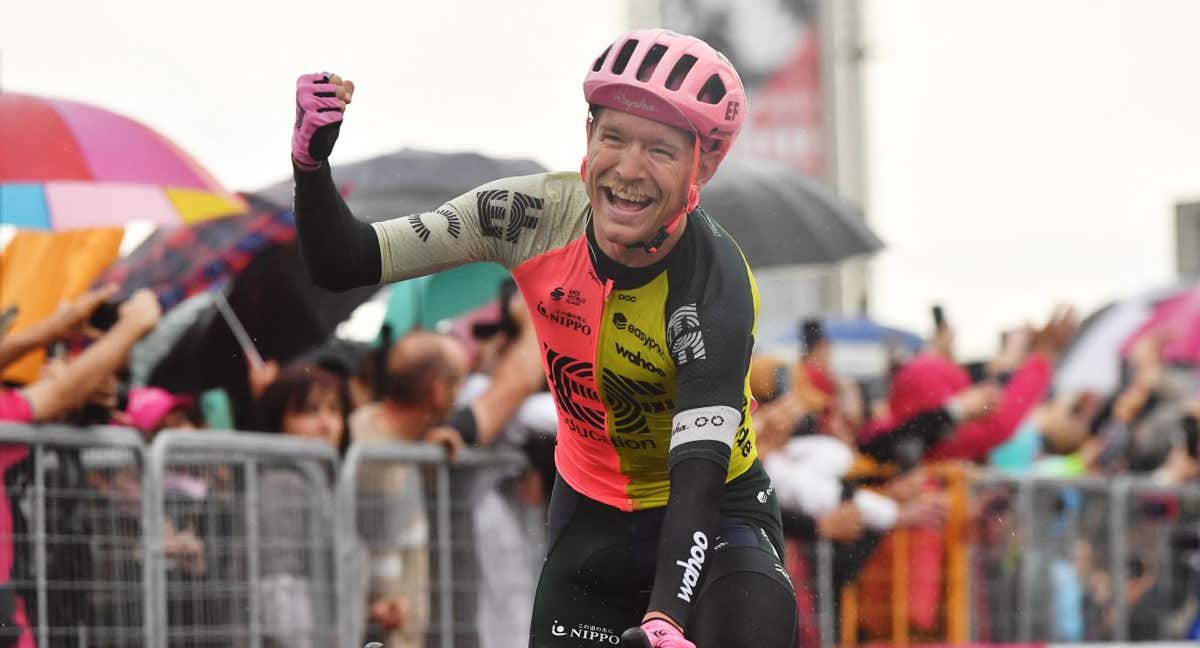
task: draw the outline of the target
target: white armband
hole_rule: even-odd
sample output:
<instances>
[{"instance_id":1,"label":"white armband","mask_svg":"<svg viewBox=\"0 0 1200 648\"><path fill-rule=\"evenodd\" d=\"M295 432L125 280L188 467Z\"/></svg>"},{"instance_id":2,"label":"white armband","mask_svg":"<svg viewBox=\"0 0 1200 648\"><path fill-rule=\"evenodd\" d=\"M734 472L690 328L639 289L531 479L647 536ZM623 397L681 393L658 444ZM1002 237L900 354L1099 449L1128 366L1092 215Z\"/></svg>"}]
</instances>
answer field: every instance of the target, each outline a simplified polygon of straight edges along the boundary
<instances>
[{"instance_id":1,"label":"white armband","mask_svg":"<svg viewBox=\"0 0 1200 648\"><path fill-rule=\"evenodd\" d=\"M710 406L691 409L679 413L674 416L670 447L672 451L677 447L684 444L699 441L718 441L732 448L735 436L741 423L741 415L739 411L727 406Z\"/></svg>"}]
</instances>

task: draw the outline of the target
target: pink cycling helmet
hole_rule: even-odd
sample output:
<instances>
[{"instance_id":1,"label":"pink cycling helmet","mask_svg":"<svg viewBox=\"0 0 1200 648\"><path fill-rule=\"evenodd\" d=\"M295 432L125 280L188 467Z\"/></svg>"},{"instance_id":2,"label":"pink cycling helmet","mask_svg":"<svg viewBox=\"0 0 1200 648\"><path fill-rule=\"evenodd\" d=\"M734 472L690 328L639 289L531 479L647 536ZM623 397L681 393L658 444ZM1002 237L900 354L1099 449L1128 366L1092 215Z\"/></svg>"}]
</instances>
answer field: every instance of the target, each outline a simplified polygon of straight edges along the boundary
<instances>
[{"instance_id":1,"label":"pink cycling helmet","mask_svg":"<svg viewBox=\"0 0 1200 648\"><path fill-rule=\"evenodd\" d=\"M679 128L698 135L705 151L718 150L722 159L728 153L744 121L747 109L745 91L735 70L726 57L698 38L678 34L669 30L656 28L631 31L617 38L596 60L584 79L584 96L589 104L616 109Z\"/></svg>"}]
</instances>

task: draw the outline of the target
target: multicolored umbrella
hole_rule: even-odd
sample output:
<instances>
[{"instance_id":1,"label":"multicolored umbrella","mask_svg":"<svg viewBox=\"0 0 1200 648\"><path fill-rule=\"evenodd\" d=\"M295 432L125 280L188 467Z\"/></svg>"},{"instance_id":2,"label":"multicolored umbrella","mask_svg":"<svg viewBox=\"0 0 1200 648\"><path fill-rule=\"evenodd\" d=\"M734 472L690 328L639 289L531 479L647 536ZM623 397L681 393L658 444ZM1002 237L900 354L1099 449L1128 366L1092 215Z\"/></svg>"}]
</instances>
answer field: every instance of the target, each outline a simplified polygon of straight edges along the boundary
<instances>
[{"instance_id":1,"label":"multicolored umbrella","mask_svg":"<svg viewBox=\"0 0 1200 648\"><path fill-rule=\"evenodd\" d=\"M97 107L71 101L5 93L0 95L0 223L31 229L60 230L122 226L133 219L165 225L187 224L241 213L247 208L241 199L227 191L193 159L161 134L131 119Z\"/></svg>"},{"instance_id":2,"label":"multicolored umbrella","mask_svg":"<svg viewBox=\"0 0 1200 648\"><path fill-rule=\"evenodd\" d=\"M158 230L128 255L107 268L95 282L96 287L114 282L121 286L118 300L142 288L153 289L165 309L236 277L253 259L256 254L268 246L289 243L297 236L291 211L261 202L249 195L245 200L251 204L252 213L166 230Z\"/></svg>"}]
</instances>

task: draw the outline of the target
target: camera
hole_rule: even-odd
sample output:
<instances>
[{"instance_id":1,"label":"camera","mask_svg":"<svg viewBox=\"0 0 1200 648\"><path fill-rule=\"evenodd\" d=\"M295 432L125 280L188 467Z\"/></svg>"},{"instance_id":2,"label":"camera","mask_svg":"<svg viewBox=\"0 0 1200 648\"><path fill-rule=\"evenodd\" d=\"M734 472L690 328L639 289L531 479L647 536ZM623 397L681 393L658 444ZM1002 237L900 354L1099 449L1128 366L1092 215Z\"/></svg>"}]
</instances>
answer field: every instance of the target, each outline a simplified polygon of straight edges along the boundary
<instances>
[{"instance_id":1,"label":"camera","mask_svg":"<svg viewBox=\"0 0 1200 648\"><path fill-rule=\"evenodd\" d=\"M88 323L91 327L101 331L108 331L117 321L119 317L119 310L122 302L104 302L94 311L90 318Z\"/></svg>"}]
</instances>

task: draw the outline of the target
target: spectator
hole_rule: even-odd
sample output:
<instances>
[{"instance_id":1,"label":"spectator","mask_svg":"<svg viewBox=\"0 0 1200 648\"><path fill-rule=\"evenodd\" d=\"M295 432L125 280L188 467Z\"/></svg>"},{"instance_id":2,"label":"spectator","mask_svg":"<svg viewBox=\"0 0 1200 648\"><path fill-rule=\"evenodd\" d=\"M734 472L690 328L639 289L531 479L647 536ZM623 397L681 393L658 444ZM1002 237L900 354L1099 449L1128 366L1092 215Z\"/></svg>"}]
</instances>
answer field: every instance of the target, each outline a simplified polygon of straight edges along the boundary
<instances>
[{"instance_id":1,"label":"spectator","mask_svg":"<svg viewBox=\"0 0 1200 648\"><path fill-rule=\"evenodd\" d=\"M137 292L119 307L117 323L77 357L66 363L61 372L16 390L0 388L0 421L33 422L54 420L66 412L83 404L86 398L124 363L131 347L155 326L162 314L156 297L147 289ZM87 294L64 311L67 315L54 315L64 322L44 327L49 333L35 333L14 342L0 342L10 349L6 354L9 363L30 350L34 336L40 344L47 341L46 335L57 335L76 330L89 315L112 293L111 288Z\"/></svg>"},{"instance_id":2,"label":"spectator","mask_svg":"<svg viewBox=\"0 0 1200 648\"><path fill-rule=\"evenodd\" d=\"M144 290L136 293L119 308L117 322L80 355L67 363L61 372L18 389L0 388L0 422L30 423L54 420L78 406L125 361L130 348L156 325L162 313L154 293ZM110 286L86 294L60 310L43 323L0 337L0 368L14 361L29 351L81 330L96 309L115 293L115 287ZM9 494L0 485L0 628L17 629L7 634L8 641L33 643L28 630L26 602L10 587L15 549L12 542L14 523ZM18 445L0 444L0 475L4 475L27 456L27 447Z\"/></svg>"},{"instance_id":3,"label":"spectator","mask_svg":"<svg viewBox=\"0 0 1200 648\"><path fill-rule=\"evenodd\" d=\"M1008 439L1022 420L1041 399L1049 386L1053 364L1076 329L1077 323L1073 310L1057 308L1045 326L1033 336L1028 355L1011 377L993 411L983 418L969 422L956 419L953 411L949 411L952 424L943 435L931 435L936 441L924 452L928 460L960 459L982 461L990 450ZM889 395L889 407L894 425L902 423L922 413L943 408L951 402L950 397L967 389L971 383L966 371L941 355L930 353L916 358L900 369L894 378Z\"/></svg>"},{"instance_id":4,"label":"spectator","mask_svg":"<svg viewBox=\"0 0 1200 648\"><path fill-rule=\"evenodd\" d=\"M389 648L408 648L423 645L429 622L429 530L421 472L412 466L389 463L365 463L360 469L357 488L360 495L359 534L368 548L367 639L381 641ZM439 426L449 414L468 370L467 352L453 336L416 330L401 338L388 352L383 401L360 407L351 418L351 430L354 441L369 442L440 440L456 435Z\"/></svg>"},{"instance_id":5,"label":"spectator","mask_svg":"<svg viewBox=\"0 0 1200 648\"><path fill-rule=\"evenodd\" d=\"M822 431L827 431L833 423L831 419L838 410L838 379L832 367L832 348L820 320L808 319L801 323L802 356L796 375L795 389L803 402L807 410L815 415L813 422Z\"/></svg>"},{"instance_id":6,"label":"spectator","mask_svg":"<svg viewBox=\"0 0 1200 648\"><path fill-rule=\"evenodd\" d=\"M307 502L312 500L308 482L299 472L288 468L266 468L259 474L260 512L260 568L263 575L260 581L261 620L268 647L310 648L317 632L323 630L317 621L311 593L311 575L307 571L307 545L296 546L298 539L310 538L311 525L306 522ZM294 364L280 371L277 378L265 388L258 400L258 415L265 431L322 441L342 453L347 445L346 423L348 398L344 382L333 374L310 364Z\"/></svg>"}]
</instances>

